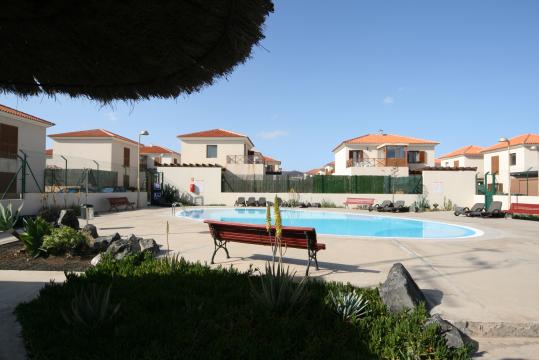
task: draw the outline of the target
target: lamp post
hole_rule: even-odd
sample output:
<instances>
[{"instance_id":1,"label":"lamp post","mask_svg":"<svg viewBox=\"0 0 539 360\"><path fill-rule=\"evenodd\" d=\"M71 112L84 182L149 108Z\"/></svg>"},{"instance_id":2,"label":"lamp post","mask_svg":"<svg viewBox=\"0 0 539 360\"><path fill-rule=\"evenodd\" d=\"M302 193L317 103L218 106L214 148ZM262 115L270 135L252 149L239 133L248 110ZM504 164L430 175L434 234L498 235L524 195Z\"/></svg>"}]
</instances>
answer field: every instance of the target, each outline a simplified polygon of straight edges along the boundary
<instances>
[{"instance_id":1,"label":"lamp post","mask_svg":"<svg viewBox=\"0 0 539 360\"><path fill-rule=\"evenodd\" d=\"M142 130L141 132L140 130L138 137L137 158L137 208L141 207L140 206L140 156L141 136L148 136L149 132L146 130Z\"/></svg>"},{"instance_id":2,"label":"lamp post","mask_svg":"<svg viewBox=\"0 0 539 360\"><path fill-rule=\"evenodd\" d=\"M508 204L508 210L511 206L511 176L510 169L511 165L510 150L510 141L507 137L503 137L499 139L500 144L501 143L503 142L507 143L507 154L508 158L507 163L508 167L507 172L508 170L507 179L507 190L508 198L507 196Z\"/></svg>"}]
</instances>

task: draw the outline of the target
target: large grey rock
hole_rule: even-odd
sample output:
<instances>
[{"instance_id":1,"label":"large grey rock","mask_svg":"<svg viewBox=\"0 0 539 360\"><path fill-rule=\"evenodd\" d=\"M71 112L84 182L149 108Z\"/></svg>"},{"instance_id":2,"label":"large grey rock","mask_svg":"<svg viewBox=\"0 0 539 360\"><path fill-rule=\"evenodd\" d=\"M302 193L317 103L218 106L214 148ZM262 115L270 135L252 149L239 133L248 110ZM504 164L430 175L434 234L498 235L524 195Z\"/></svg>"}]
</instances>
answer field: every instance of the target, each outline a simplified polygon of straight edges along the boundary
<instances>
[{"instance_id":1,"label":"large grey rock","mask_svg":"<svg viewBox=\"0 0 539 360\"><path fill-rule=\"evenodd\" d=\"M113 242L122 238L121 237L118 233L113 234L115 235L103 236L102 236L95 238L92 247L94 250L100 252L106 250L112 242Z\"/></svg>"},{"instance_id":2,"label":"large grey rock","mask_svg":"<svg viewBox=\"0 0 539 360\"><path fill-rule=\"evenodd\" d=\"M97 254L90 262L90 263L92 266L96 266L101 260L102 254Z\"/></svg>"},{"instance_id":3,"label":"large grey rock","mask_svg":"<svg viewBox=\"0 0 539 360\"><path fill-rule=\"evenodd\" d=\"M154 239L149 238L147 239L140 239L139 242L140 247L142 252L150 252L155 255L159 252L159 246Z\"/></svg>"},{"instance_id":4,"label":"large grey rock","mask_svg":"<svg viewBox=\"0 0 539 360\"><path fill-rule=\"evenodd\" d=\"M386 281L382 283L379 289L380 296L383 302L391 312L398 312L403 310L412 309L422 302L426 304L426 300L423 294L406 269L401 263L395 263L390 270Z\"/></svg>"},{"instance_id":5,"label":"large grey rock","mask_svg":"<svg viewBox=\"0 0 539 360\"><path fill-rule=\"evenodd\" d=\"M448 321L443 319L438 313L432 316L425 322L425 326L428 326L434 324L438 325L438 331L444 338L448 347L453 348L459 348L468 345L472 347L472 349L477 350L478 346L478 343L462 332L456 327Z\"/></svg>"},{"instance_id":6,"label":"large grey rock","mask_svg":"<svg viewBox=\"0 0 539 360\"><path fill-rule=\"evenodd\" d=\"M83 231L87 232L88 233L95 239L99 237L96 226L92 224L88 224L83 227Z\"/></svg>"},{"instance_id":7,"label":"large grey rock","mask_svg":"<svg viewBox=\"0 0 539 360\"><path fill-rule=\"evenodd\" d=\"M71 227L72 228L77 230L80 228L79 223L77 216L77 215L73 209L63 209L60 213L59 217L57 221L58 226L62 225Z\"/></svg>"}]
</instances>

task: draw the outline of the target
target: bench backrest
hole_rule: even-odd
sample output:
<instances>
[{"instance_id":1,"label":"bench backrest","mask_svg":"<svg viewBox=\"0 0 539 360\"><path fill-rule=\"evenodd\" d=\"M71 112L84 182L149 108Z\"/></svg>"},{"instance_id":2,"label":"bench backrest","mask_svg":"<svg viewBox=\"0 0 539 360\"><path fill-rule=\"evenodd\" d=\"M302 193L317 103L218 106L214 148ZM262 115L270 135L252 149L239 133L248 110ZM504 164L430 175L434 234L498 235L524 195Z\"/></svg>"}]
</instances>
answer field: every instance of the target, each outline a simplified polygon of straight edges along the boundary
<instances>
[{"instance_id":1,"label":"bench backrest","mask_svg":"<svg viewBox=\"0 0 539 360\"><path fill-rule=\"evenodd\" d=\"M510 208L510 212L520 213L527 214L539 214L539 204L516 203L512 203Z\"/></svg>"},{"instance_id":2,"label":"bench backrest","mask_svg":"<svg viewBox=\"0 0 539 360\"><path fill-rule=\"evenodd\" d=\"M116 197L114 198L107 198L107 199L111 204L114 203L118 204L129 203L129 201L127 197Z\"/></svg>"},{"instance_id":3,"label":"bench backrest","mask_svg":"<svg viewBox=\"0 0 539 360\"><path fill-rule=\"evenodd\" d=\"M247 241L270 245L270 240L265 225L224 222L212 220L203 221L209 225L213 236L224 241ZM316 232L314 228L304 227L298 227L282 226L282 240L283 244L306 244L311 248L315 248L317 244ZM275 227L272 227L271 232L273 237L275 234Z\"/></svg>"},{"instance_id":4,"label":"bench backrest","mask_svg":"<svg viewBox=\"0 0 539 360\"><path fill-rule=\"evenodd\" d=\"M350 204L373 205L372 204L374 203L374 199L372 198L347 198L345 203Z\"/></svg>"}]
</instances>

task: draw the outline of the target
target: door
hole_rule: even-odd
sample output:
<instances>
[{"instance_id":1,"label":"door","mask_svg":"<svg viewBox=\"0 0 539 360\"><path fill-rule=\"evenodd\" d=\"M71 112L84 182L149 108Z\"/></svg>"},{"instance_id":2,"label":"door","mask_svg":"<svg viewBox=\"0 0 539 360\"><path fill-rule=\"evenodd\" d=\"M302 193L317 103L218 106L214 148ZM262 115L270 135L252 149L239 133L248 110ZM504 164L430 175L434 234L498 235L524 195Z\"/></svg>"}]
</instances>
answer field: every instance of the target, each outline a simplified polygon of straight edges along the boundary
<instances>
[{"instance_id":1,"label":"door","mask_svg":"<svg viewBox=\"0 0 539 360\"><path fill-rule=\"evenodd\" d=\"M498 174L499 172L499 156L492 156L491 159L491 173L494 174Z\"/></svg>"},{"instance_id":2,"label":"door","mask_svg":"<svg viewBox=\"0 0 539 360\"><path fill-rule=\"evenodd\" d=\"M460 167L459 166L459 160L455 160L453 163L453 167L456 168Z\"/></svg>"}]
</instances>

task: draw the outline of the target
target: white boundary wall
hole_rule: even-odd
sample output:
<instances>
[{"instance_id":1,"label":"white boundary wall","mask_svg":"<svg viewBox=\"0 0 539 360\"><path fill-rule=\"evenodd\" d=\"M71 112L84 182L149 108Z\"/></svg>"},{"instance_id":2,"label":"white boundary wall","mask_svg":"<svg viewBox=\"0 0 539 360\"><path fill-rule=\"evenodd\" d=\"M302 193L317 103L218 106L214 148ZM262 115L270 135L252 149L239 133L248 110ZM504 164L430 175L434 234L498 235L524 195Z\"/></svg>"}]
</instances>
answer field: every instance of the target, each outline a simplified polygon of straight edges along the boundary
<instances>
[{"instance_id":1,"label":"white boundary wall","mask_svg":"<svg viewBox=\"0 0 539 360\"><path fill-rule=\"evenodd\" d=\"M26 193L24 199L10 199L2 200L1 202L5 207L11 202L14 209L18 208L23 201L24 203L22 214L25 215L35 215L43 207L45 200L50 206L55 204L62 207L66 206L70 206L74 204L81 204L86 203L86 198L84 192L80 196L76 193L49 193L45 196L40 193ZM107 212L109 209L109 205L106 198L119 197L127 197L130 202L136 202L137 194L136 192L119 192L115 193L88 193L88 203L94 206L94 211L99 212ZM146 207L147 201L147 192L140 192L140 207Z\"/></svg>"}]
</instances>

